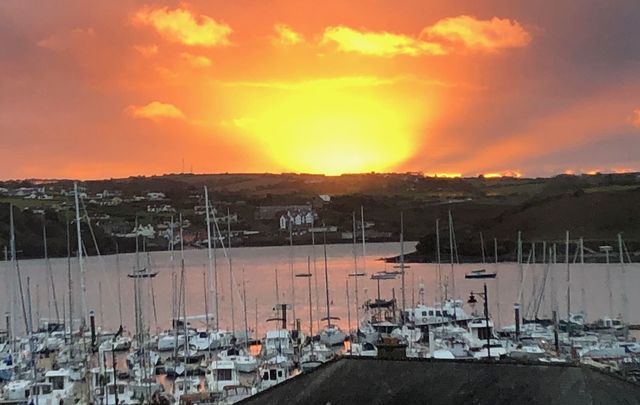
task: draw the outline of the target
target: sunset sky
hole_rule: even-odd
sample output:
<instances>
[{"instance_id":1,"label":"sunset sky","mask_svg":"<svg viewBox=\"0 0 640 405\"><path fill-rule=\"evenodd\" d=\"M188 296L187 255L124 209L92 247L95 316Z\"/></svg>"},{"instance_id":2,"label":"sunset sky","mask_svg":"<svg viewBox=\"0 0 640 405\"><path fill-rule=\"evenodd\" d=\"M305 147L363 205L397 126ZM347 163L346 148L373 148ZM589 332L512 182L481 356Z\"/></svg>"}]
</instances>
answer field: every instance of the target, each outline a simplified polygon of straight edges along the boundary
<instances>
[{"instance_id":1,"label":"sunset sky","mask_svg":"<svg viewBox=\"0 0 640 405\"><path fill-rule=\"evenodd\" d=\"M59 0L55 1L1 0L0 5L0 178L103 178L178 172L184 170L198 172L306 172L336 174L347 172L404 171L475 176L484 173L542 176L565 172L640 171L640 4L639 0L523 1L506 0L464 1L397 0L339 1L247 0L171 2Z\"/></svg>"}]
</instances>

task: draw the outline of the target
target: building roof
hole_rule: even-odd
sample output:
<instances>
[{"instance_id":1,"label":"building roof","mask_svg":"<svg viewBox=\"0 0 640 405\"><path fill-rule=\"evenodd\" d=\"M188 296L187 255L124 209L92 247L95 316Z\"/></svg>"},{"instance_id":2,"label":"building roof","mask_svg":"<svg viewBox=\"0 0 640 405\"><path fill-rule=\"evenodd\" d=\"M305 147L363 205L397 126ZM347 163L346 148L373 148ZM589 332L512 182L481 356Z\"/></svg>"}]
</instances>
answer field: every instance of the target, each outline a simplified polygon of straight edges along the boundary
<instances>
[{"instance_id":1,"label":"building roof","mask_svg":"<svg viewBox=\"0 0 640 405\"><path fill-rule=\"evenodd\" d=\"M626 381L618 377L583 366L548 364L527 364L512 362L500 362L437 360L386 360L371 358L343 358L325 364L310 373L302 374L240 402L242 404L274 404L278 403L311 405L316 404L421 404L440 405L463 404L485 405L516 404L538 405L547 404L640 404L640 386Z\"/></svg>"}]
</instances>

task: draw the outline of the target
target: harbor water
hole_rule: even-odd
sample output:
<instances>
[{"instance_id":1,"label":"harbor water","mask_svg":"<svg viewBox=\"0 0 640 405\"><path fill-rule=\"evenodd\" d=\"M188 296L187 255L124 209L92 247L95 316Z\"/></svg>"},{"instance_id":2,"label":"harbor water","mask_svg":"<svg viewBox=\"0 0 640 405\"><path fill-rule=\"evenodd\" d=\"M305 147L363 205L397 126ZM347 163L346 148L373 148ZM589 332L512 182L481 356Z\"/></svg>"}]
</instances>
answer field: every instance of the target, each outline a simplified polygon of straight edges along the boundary
<instances>
[{"instance_id":1,"label":"harbor water","mask_svg":"<svg viewBox=\"0 0 640 405\"><path fill-rule=\"evenodd\" d=\"M322 245L310 246L295 246L232 248L226 253L221 248L216 250L215 265L210 274L206 249L184 251L187 316L205 315L205 290L211 314L215 313L214 278L208 276L217 272L219 327L225 329L244 330L243 277L245 281L247 321L252 334L257 326L259 336L274 325L265 321L274 316L273 308L276 302L293 304L288 316L300 319L303 330L309 330L308 279L291 276L311 270L312 304L315 330L319 318L326 316L324 251ZM466 301L471 291L480 292L484 281L465 279L465 274L481 268L498 273L495 280L487 280L490 314L498 326L513 324L513 304L521 301L524 317L550 317L552 308L557 308L561 317L567 317L567 264L561 263L551 265L503 263L440 265L411 263L406 271L404 302L407 307L422 302L432 304L446 294ZM95 310L97 326L106 330L118 330L121 311L124 328L133 333L134 321L133 280L126 275L135 270L137 259L141 266L159 274L151 281L145 281L143 299L145 323L153 332L169 328L171 323L174 277L179 285L182 259L179 251L167 252L129 254L85 258L84 262L87 311ZM574 264L569 266L571 282L571 312L584 312L589 322L605 316L622 316L628 323L640 325L640 296L634 292L640 288L640 264ZM366 245L366 258L362 258L362 245L357 246L355 263L352 244L326 245L331 316L338 316L340 327L347 328L350 314L352 330L356 324L356 304L355 277L349 277L349 306L347 306L347 275L355 270L367 273L358 279L358 299L360 306L368 299L377 298L378 283L370 278L374 272L399 270L392 264L379 259L400 253L400 243L371 243ZM19 262L27 311L30 296L32 319L55 318L55 308L46 260L26 260ZM3 285L0 289L0 311L7 314L13 308L16 330L20 335L25 331L15 267L9 262L0 262ZM50 259L59 311L64 307L68 319L68 261L64 259ZM82 291L77 258L71 258L71 271L73 290L74 318L79 318L82 305ZM394 293L400 308L402 304L401 278L399 274L394 280L380 280L380 296L389 299ZM204 318L192 321L193 326L204 326ZM411 251L416 246L414 242L405 244L405 251ZM293 279L295 286L295 300L291 287ZM232 296L234 321L231 316Z\"/></svg>"}]
</instances>

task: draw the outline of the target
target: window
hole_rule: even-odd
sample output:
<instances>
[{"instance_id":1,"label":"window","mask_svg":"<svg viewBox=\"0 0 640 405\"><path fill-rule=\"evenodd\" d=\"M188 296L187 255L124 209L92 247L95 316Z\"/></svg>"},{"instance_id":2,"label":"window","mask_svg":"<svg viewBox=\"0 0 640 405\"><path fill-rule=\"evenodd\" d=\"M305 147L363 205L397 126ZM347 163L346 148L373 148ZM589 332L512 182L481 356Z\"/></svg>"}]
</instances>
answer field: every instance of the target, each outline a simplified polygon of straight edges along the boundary
<instances>
[{"instance_id":1,"label":"window","mask_svg":"<svg viewBox=\"0 0 640 405\"><path fill-rule=\"evenodd\" d=\"M263 374L262 379L264 380L268 380L269 378L269 374L266 370Z\"/></svg>"},{"instance_id":2,"label":"window","mask_svg":"<svg viewBox=\"0 0 640 405\"><path fill-rule=\"evenodd\" d=\"M422 311L422 316L427 316L427 311ZM431 316L433 315L433 311L431 311L433 310L429 311L429 315Z\"/></svg>"},{"instance_id":3,"label":"window","mask_svg":"<svg viewBox=\"0 0 640 405\"><path fill-rule=\"evenodd\" d=\"M278 377L282 377L283 375L283 374L282 370L278 370Z\"/></svg>"},{"instance_id":4,"label":"window","mask_svg":"<svg viewBox=\"0 0 640 405\"><path fill-rule=\"evenodd\" d=\"M218 369L217 372L217 380L220 381L228 381L232 380L232 370L228 369Z\"/></svg>"},{"instance_id":5,"label":"window","mask_svg":"<svg viewBox=\"0 0 640 405\"><path fill-rule=\"evenodd\" d=\"M427 315L431 316L434 316L434 312L433 310L429 310L429 314ZM424 312L423 315L426 315Z\"/></svg>"},{"instance_id":6,"label":"window","mask_svg":"<svg viewBox=\"0 0 640 405\"><path fill-rule=\"evenodd\" d=\"M442 314L440 310L436 310L436 316L440 317L441 315L442 317Z\"/></svg>"},{"instance_id":7,"label":"window","mask_svg":"<svg viewBox=\"0 0 640 405\"><path fill-rule=\"evenodd\" d=\"M490 328L483 327L485 328L478 328L478 338L484 340L486 340L489 336L490 338Z\"/></svg>"},{"instance_id":8,"label":"window","mask_svg":"<svg viewBox=\"0 0 640 405\"><path fill-rule=\"evenodd\" d=\"M277 380L276 374L276 370L272 370L274 369L270 370L270 380L274 380L273 381Z\"/></svg>"},{"instance_id":9,"label":"window","mask_svg":"<svg viewBox=\"0 0 640 405\"><path fill-rule=\"evenodd\" d=\"M50 382L52 385L53 390L60 390L64 389L64 377L62 376L56 376L54 377L50 377Z\"/></svg>"}]
</instances>

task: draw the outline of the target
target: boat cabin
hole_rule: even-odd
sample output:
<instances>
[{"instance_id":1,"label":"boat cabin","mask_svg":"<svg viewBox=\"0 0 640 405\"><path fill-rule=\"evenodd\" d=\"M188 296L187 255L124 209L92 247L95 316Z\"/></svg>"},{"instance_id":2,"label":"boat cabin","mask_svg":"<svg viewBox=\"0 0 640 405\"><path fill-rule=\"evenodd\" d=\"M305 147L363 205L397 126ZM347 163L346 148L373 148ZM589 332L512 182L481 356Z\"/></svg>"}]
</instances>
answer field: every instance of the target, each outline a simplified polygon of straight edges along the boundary
<instances>
[{"instance_id":1,"label":"boat cabin","mask_svg":"<svg viewBox=\"0 0 640 405\"><path fill-rule=\"evenodd\" d=\"M222 392L226 386L239 385L239 378L235 363L233 361L221 360L211 362L210 368L210 373L208 376L208 381L210 389L215 392Z\"/></svg>"},{"instance_id":2,"label":"boat cabin","mask_svg":"<svg viewBox=\"0 0 640 405\"><path fill-rule=\"evenodd\" d=\"M469 330L473 338L479 341L485 341L489 338L493 338L493 323L490 319L487 326L486 320L482 319L475 319L468 323Z\"/></svg>"},{"instance_id":3,"label":"boat cabin","mask_svg":"<svg viewBox=\"0 0 640 405\"><path fill-rule=\"evenodd\" d=\"M58 370L52 370L45 373L45 381L51 384L52 388L56 393L67 394L72 394L74 382L71 379L71 372L66 369L60 369Z\"/></svg>"},{"instance_id":4,"label":"boat cabin","mask_svg":"<svg viewBox=\"0 0 640 405\"><path fill-rule=\"evenodd\" d=\"M288 377L288 374L285 368L280 366L275 365L266 367L260 369L260 374L261 378L260 385L260 389L263 390L285 381Z\"/></svg>"},{"instance_id":5,"label":"boat cabin","mask_svg":"<svg viewBox=\"0 0 640 405\"><path fill-rule=\"evenodd\" d=\"M271 330L267 331L265 342L265 349L266 353L282 353L288 351L291 347L291 338L288 330L284 329L279 329L275 330Z\"/></svg>"}]
</instances>

